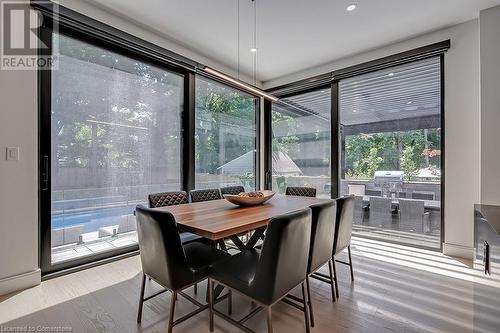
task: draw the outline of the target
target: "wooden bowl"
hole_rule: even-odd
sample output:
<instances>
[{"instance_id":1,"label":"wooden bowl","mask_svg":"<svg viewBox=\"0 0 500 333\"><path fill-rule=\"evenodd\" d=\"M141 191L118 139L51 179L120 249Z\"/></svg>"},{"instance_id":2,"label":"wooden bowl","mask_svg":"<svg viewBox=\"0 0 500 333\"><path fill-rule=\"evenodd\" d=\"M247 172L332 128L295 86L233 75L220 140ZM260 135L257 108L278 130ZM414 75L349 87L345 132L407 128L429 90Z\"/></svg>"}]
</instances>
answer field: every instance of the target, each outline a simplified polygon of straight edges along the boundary
<instances>
[{"instance_id":1,"label":"wooden bowl","mask_svg":"<svg viewBox=\"0 0 500 333\"><path fill-rule=\"evenodd\" d=\"M259 191L265 195L262 197L243 197L236 195L231 195L225 194L224 197L226 200L236 205L241 206L252 206L262 204L269 200L270 199L275 195L275 191L270 191L266 190L264 191Z\"/></svg>"}]
</instances>

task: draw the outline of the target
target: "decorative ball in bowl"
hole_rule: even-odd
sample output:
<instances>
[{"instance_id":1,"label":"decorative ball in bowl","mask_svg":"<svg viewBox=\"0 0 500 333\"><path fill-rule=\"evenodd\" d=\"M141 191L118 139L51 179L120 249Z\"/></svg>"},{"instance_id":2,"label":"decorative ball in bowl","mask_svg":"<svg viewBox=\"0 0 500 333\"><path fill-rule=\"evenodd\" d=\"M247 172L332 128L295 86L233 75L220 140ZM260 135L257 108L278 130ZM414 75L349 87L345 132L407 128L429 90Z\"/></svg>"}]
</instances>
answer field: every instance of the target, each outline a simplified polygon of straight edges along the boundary
<instances>
[{"instance_id":1,"label":"decorative ball in bowl","mask_svg":"<svg viewBox=\"0 0 500 333\"><path fill-rule=\"evenodd\" d=\"M242 192L237 195L233 195L225 194L224 197L227 201L239 206L252 206L262 204L269 200L275 195L274 191L264 190L266 191L250 192Z\"/></svg>"}]
</instances>

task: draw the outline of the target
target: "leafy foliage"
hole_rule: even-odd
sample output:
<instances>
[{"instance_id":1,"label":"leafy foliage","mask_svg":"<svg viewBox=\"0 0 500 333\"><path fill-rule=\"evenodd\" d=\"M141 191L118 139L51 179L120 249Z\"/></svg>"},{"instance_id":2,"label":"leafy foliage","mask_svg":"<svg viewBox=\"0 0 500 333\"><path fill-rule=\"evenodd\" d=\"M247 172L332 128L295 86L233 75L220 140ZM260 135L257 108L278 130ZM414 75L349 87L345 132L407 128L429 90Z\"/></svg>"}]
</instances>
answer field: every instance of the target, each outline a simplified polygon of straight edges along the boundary
<instances>
[{"instance_id":1,"label":"leafy foliage","mask_svg":"<svg viewBox=\"0 0 500 333\"><path fill-rule=\"evenodd\" d=\"M406 180L413 180L419 168L432 167L439 169L441 164L440 157L439 148L441 144L440 129L429 129L427 130L414 130L403 132L395 132L353 135L345 137L345 164L344 171L350 177L364 179L372 179L376 170L401 170L405 171Z\"/></svg>"},{"instance_id":2,"label":"leafy foliage","mask_svg":"<svg viewBox=\"0 0 500 333\"><path fill-rule=\"evenodd\" d=\"M216 174L220 166L246 153L255 149L255 98L209 80L198 78L196 92L196 132L195 137L196 151L195 156L197 163L197 172Z\"/></svg>"}]
</instances>

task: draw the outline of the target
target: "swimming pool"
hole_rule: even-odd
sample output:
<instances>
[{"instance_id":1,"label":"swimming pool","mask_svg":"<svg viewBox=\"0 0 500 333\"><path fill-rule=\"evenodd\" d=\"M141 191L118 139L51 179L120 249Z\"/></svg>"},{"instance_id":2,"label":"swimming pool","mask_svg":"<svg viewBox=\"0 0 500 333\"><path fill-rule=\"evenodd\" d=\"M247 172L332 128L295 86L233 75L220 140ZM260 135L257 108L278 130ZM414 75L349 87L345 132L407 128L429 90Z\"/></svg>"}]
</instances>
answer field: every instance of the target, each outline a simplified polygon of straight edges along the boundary
<instances>
[{"instance_id":1,"label":"swimming pool","mask_svg":"<svg viewBox=\"0 0 500 333\"><path fill-rule=\"evenodd\" d=\"M120 216L124 215L133 214L136 204L133 205L108 208L90 208L87 210L72 212L65 212L52 215L51 222L52 228L57 228L80 224L84 224L84 232L92 232L97 230L102 227L113 225L118 225L120 220Z\"/></svg>"}]
</instances>

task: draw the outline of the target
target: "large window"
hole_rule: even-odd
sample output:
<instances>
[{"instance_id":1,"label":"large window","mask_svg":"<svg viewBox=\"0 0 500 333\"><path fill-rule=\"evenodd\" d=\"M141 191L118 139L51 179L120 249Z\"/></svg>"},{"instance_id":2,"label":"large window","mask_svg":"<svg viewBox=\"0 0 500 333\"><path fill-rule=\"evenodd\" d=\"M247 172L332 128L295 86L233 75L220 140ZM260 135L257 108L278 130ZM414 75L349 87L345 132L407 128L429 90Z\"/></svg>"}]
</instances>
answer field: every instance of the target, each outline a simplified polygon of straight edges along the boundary
<instances>
[{"instance_id":1,"label":"large window","mask_svg":"<svg viewBox=\"0 0 500 333\"><path fill-rule=\"evenodd\" d=\"M195 185L196 189L213 188L236 185L243 185L246 190L254 190L256 186L256 158L257 154L256 113L257 99L240 91L203 77L198 76L196 80L195 147Z\"/></svg>"},{"instance_id":2,"label":"large window","mask_svg":"<svg viewBox=\"0 0 500 333\"><path fill-rule=\"evenodd\" d=\"M356 196L355 234L386 240L391 240L420 246L440 248L441 218L441 70L440 56L346 79L339 81L340 130L340 195L352 194Z\"/></svg>"},{"instance_id":3,"label":"large window","mask_svg":"<svg viewBox=\"0 0 500 333\"><path fill-rule=\"evenodd\" d=\"M137 242L134 208L139 203L147 204L147 194L158 191L179 190L181 186L181 113L183 109L183 94L184 77L144 62L63 35L53 34L53 43L58 44L55 67L52 71L51 150L51 229L52 265L132 245Z\"/></svg>"},{"instance_id":4,"label":"large window","mask_svg":"<svg viewBox=\"0 0 500 333\"><path fill-rule=\"evenodd\" d=\"M318 197L330 197L331 189L331 115L331 92L330 87L285 98L273 104L272 109L272 189L283 194L287 186L303 186L316 188Z\"/></svg>"}]
</instances>

